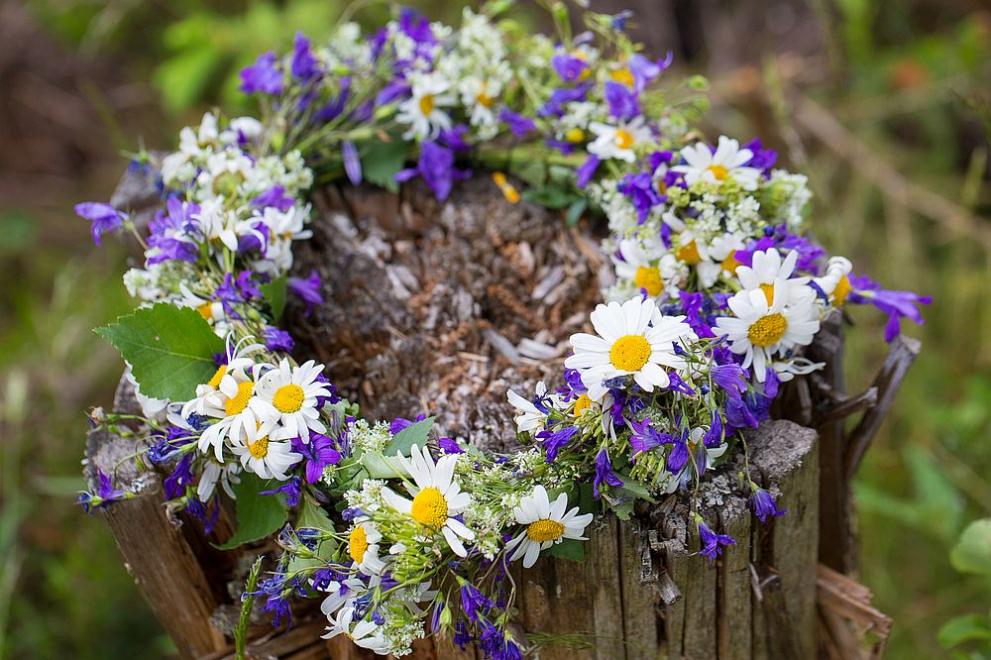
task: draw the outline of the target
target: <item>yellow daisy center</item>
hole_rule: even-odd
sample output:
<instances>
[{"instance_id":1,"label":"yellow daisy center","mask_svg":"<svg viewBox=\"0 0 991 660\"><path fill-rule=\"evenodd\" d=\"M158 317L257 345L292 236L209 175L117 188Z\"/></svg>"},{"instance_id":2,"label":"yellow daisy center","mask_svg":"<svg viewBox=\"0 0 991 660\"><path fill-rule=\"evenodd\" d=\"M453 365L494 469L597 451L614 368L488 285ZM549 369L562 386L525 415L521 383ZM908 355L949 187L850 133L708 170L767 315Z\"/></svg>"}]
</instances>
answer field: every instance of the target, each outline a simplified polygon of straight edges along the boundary
<instances>
[{"instance_id":1,"label":"yellow daisy center","mask_svg":"<svg viewBox=\"0 0 991 660\"><path fill-rule=\"evenodd\" d=\"M786 331L788 326L787 319L780 313L773 313L761 317L750 326L747 334L748 338L753 345L760 347L767 347L776 343L782 338Z\"/></svg>"},{"instance_id":2,"label":"yellow daisy center","mask_svg":"<svg viewBox=\"0 0 991 660\"><path fill-rule=\"evenodd\" d=\"M592 403L590 397L586 394L581 394L576 400L573 409L573 413L576 417L579 416L589 409Z\"/></svg>"},{"instance_id":3,"label":"yellow daisy center","mask_svg":"<svg viewBox=\"0 0 991 660\"><path fill-rule=\"evenodd\" d=\"M213 319L212 308L212 303L206 302L196 308L198 312L205 320L209 321Z\"/></svg>"},{"instance_id":4,"label":"yellow daisy center","mask_svg":"<svg viewBox=\"0 0 991 660\"><path fill-rule=\"evenodd\" d=\"M299 411L302 407L305 396L303 388L296 384L287 384L277 389L273 397L273 404L276 409L283 413L293 413Z\"/></svg>"},{"instance_id":5,"label":"yellow daisy center","mask_svg":"<svg viewBox=\"0 0 991 660\"><path fill-rule=\"evenodd\" d=\"M349 536L348 553L355 562L361 564L369 546L366 530L362 527L358 526L351 531Z\"/></svg>"},{"instance_id":6,"label":"yellow daisy center","mask_svg":"<svg viewBox=\"0 0 991 660\"><path fill-rule=\"evenodd\" d=\"M495 99L487 94L487 92L484 88L476 97L476 101L481 105L486 108L491 108L495 101Z\"/></svg>"},{"instance_id":7,"label":"yellow daisy center","mask_svg":"<svg viewBox=\"0 0 991 660\"><path fill-rule=\"evenodd\" d=\"M634 277L634 283L638 288L646 290L648 295L653 297L659 295L663 289L663 281L660 273L657 267L641 266L637 268Z\"/></svg>"},{"instance_id":8,"label":"yellow daisy center","mask_svg":"<svg viewBox=\"0 0 991 660\"><path fill-rule=\"evenodd\" d=\"M718 181L722 181L726 180L729 174L729 170L725 166L717 164L713 164L706 169L713 174L714 178Z\"/></svg>"},{"instance_id":9,"label":"yellow daisy center","mask_svg":"<svg viewBox=\"0 0 991 660\"><path fill-rule=\"evenodd\" d=\"M261 459L266 457L268 453L269 437L265 436L248 445L249 452L254 458Z\"/></svg>"},{"instance_id":10,"label":"yellow daisy center","mask_svg":"<svg viewBox=\"0 0 991 660\"><path fill-rule=\"evenodd\" d=\"M563 536L565 529L564 525L557 521L549 519L540 519L528 525L526 532L529 539L535 542L555 541Z\"/></svg>"},{"instance_id":11,"label":"yellow daisy center","mask_svg":"<svg viewBox=\"0 0 991 660\"><path fill-rule=\"evenodd\" d=\"M617 147L621 149L630 149L634 144L635 140L633 135L628 131L624 129L617 129L614 140Z\"/></svg>"},{"instance_id":12,"label":"yellow daisy center","mask_svg":"<svg viewBox=\"0 0 991 660\"><path fill-rule=\"evenodd\" d=\"M730 273L734 273L738 267L742 265L735 257L737 251L733 250L721 263L722 270L726 271Z\"/></svg>"},{"instance_id":13,"label":"yellow daisy center","mask_svg":"<svg viewBox=\"0 0 991 660\"><path fill-rule=\"evenodd\" d=\"M698 249L697 243L693 240L677 249L675 255L677 259L689 265L693 265L698 264L701 260L701 256Z\"/></svg>"},{"instance_id":14,"label":"yellow daisy center","mask_svg":"<svg viewBox=\"0 0 991 660\"><path fill-rule=\"evenodd\" d=\"M225 402L225 411L228 417L240 414L247 406L253 393L253 387L254 383L251 381L244 381L238 385L237 393Z\"/></svg>"},{"instance_id":15,"label":"yellow daisy center","mask_svg":"<svg viewBox=\"0 0 991 660\"><path fill-rule=\"evenodd\" d=\"M610 350L610 361L615 368L623 371L634 372L638 371L646 364L652 353L652 349L644 336L640 335L625 335L616 340Z\"/></svg>"},{"instance_id":16,"label":"yellow daisy center","mask_svg":"<svg viewBox=\"0 0 991 660\"><path fill-rule=\"evenodd\" d=\"M448 505L443 495L437 487L427 487L420 491L414 498L412 503L411 514L415 521L423 525L435 529L440 529L446 523L448 516Z\"/></svg>"},{"instance_id":17,"label":"yellow daisy center","mask_svg":"<svg viewBox=\"0 0 991 660\"><path fill-rule=\"evenodd\" d=\"M852 291L852 286L848 277L845 275L841 277L833 292L834 304L837 306L843 306L847 298Z\"/></svg>"},{"instance_id":18,"label":"yellow daisy center","mask_svg":"<svg viewBox=\"0 0 991 660\"><path fill-rule=\"evenodd\" d=\"M584 141L585 137L585 133L583 129L578 127L572 127L565 132L564 136L567 141L571 143L580 143Z\"/></svg>"},{"instance_id":19,"label":"yellow daisy center","mask_svg":"<svg viewBox=\"0 0 991 660\"><path fill-rule=\"evenodd\" d=\"M628 87L634 87L634 77L629 68L624 67L610 72L610 77L613 81L618 82Z\"/></svg>"},{"instance_id":20,"label":"yellow daisy center","mask_svg":"<svg viewBox=\"0 0 991 660\"><path fill-rule=\"evenodd\" d=\"M220 365L217 369L214 374L207 383L208 386L214 389L218 388L223 377L226 375L227 365Z\"/></svg>"},{"instance_id":21,"label":"yellow daisy center","mask_svg":"<svg viewBox=\"0 0 991 660\"><path fill-rule=\"evenodd\" d=\"M419 99L419 107L423 115L428 116L433 112L435 105L434 95L430 94L426 94Z\"/></svg>"},{"instance_id":22,"label":"yellow daisy center","mask_svg":"<svg viewBox=\"0 0 991 660\"><path fill-rule=\"evenodd\" d=\"M764 294L768 305L773 305L774 297L774 285L765 283L760 285L760 288Z\"/></svg>"}]
</instances>

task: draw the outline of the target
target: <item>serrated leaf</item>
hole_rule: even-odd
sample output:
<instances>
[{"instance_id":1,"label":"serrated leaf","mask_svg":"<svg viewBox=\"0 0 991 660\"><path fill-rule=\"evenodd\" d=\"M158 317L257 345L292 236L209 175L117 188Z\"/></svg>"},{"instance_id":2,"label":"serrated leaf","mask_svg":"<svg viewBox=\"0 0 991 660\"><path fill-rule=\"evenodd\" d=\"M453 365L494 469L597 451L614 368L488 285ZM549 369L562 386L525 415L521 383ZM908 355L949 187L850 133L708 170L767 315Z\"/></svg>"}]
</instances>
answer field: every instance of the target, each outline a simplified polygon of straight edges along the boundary
<instances>
[{"instance_id":1,"label":"serrated leaf","mask_svg":"<svg viewBox=\"0 0 991 660\"><path fill-rule=\"evenodd\" d=\"M359 148L360 157L362 168L362 175L365 180L382 187L392 192L398 192L399 185L395 178L396 174L403 169L409 154L409 146L404 140L394 139L390 141L377 140L365 142Z\"/></svg>"},{"instance_id":2,"label":"serrated leaf","mask_svg":"<svg viewBox=\"0 0 991 660\"><path fill-rule=\"evenodd\" d=\"M584 561L584 551L583 542L575 539L565 539L561 542L552 546L544 552L545 555L559 558L571 561Z\"/></svg>"},{"instance_id":3,"label":"serrated leaf","mask_svg":"<svg viewBox=\"0 0 991 660\"><path fill-rule=\"evenodd\" d=\"M262 293L263 298L268 305L271 311L273 321L277 321L281 318L286 304L287 290L287 284L288 280L286 275L282 275L259 287Z\"/></svg>"},{"instance_id":4,"label":"serrated leaf","mask_svg":"<svg viewBox=\"0 0 991 660\"><path fill-rule=\"evenodd\" d=\"M190 308L181 308L165 303L159 303L151 307L142 308L119 318L113 323L95 330L96 333L111 343L131 366L133 375L138 382L142 395L175 401L186 401L194 396L197 385L208 382L217 369L212 356L224 351L224 343L213 331L207 322L197 311Z\"/></svg>"},{"instance_id":5,"label":"serrated leaf","mask_svg":"<svg viewBox=\"0 0 991 660\"><path fill-rule=\"evenodd\" d=\"M288 519L288 510L280 495L260 495L262 491L271 490L278 487L279 483L275 480L262 480L256 475L246 472L241 475L241 483L232 486L236 496L235 506L237 525L234 535L225 543L216 547L223 550L228 550L243 544L263 539L281 528Z\"/></svg>"},{"instance_id":6,"label":"serrated leaf","mask_svg":"<svg viewBox=\"0 0 991 660\"><path fill-rule=\"evenodd\" d=\"M400 453L404 456L409 456L411 447L415 444L422 448L425 447L429 433L433 425L434 421L434 417L428 417L413 424L405 428L395 435L383 451L384 456L391 458Z\"/></svg>"},{"instance_id":7,"label":"serrated leaf","mask_svg":"<svg viewBox=\"0 0 991 660\"><path fill-rule=\"evenodd\" d=\"M971 614L957 617L949 621L941 627L938 633L939 644L945 648L951 648L966 642L982 640L991 640L991 623L987 617L979 614Z\"/></svg>"},{"instance_id":8,"label":"serrated leaf","mask_svg":"<svg viewBox=\"0 0 991 660\"><path fill-rule=\"evenodd\" d=\"M963 573L971 573L991 576L991 518L985 518L972 523L964 530L950 555L951 563L955 569Z\"/></svg>"}]
</instances>

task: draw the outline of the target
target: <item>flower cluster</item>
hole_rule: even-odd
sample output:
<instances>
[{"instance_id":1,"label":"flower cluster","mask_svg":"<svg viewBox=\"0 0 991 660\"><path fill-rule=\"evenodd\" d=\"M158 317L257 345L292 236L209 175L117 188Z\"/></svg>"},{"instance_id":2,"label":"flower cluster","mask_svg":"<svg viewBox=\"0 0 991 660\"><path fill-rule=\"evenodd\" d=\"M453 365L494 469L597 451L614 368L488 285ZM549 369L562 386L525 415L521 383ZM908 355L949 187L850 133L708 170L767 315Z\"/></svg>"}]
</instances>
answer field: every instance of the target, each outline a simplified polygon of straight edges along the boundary
<instances>
[{"instance_id":1,"label":"flower cluster","mask_svg":"<svg viewBox=\"0 0 991 660\"><path fill-rule=\"evenodd\" d=\"M848 304L872 304L888 315L887 339L897 335L902 317L921 323L922 296L883 289L803 236L803 214L810 197L805 178L776 168L773 150L721 136L714 145L691 138L690 121L701 103L691 86L664 79L671 58L649 59L622 33L628 15L584 14L587 32L572 37L564 19L557 39L527 34L509 18L496 19L509 3L495 2L465 13L460 28L434 23L407 9L371 36L347 22L323 45L297 35L291 53L265 53L241 73L241 89L259 101L260 118L205 115L199 126L182 130L178 151L161 158L145 154L136 165L159 171L164 202L143 236L132 217L104 203L79 204L76 213L91 221L94 240L122 229L132 230L145 248L145 265L126 274L124 283L145 309L184 308L175 323L202 325L206 338L191 347L227 342L215 355L189 355L176 350L173 388L156 387L138 353L128 357L152 442L146 458L169 472L163 487L171 507L184 507L211 528L222 498L264 498L271 518L250 521L252 530L267 527L284 550L275 573L257 586L277 622L290 615L289 599L320 594L329 637L342 634L375 653L404 655L423 634L444 634L461 646L472 642L491 658L519 658L525 643L509 630L516 590L508 570L514 560L531 568L542 554L576 557L597 510L630 516L637 501L682 491L689 500L702 554L714 558L735 541L708 525L692 495L719 463L747 451L740 432L765 420L781 383L822 367L802 355L830 311ZM616 275L590 319L591 331L573 335L559 386L507 393L521 448L510 455L495 455L433 433L431 417L370 422L336 392L320 363L294 361L292 331L276 327L287 292L311 306L323 302L320 277L290 278L293 242L310 237L307 193L317 176L390 186L421 177L440 200L475 167L493 170L491 179L510 204L526 199L579 216L589 209L606 217L612 234L604 244ZM742 470L739 476L760 521L783 514L774 497ZM128 497L103 473L96 493L80 498L88 509Z\"/></svg>"}]
</instances>

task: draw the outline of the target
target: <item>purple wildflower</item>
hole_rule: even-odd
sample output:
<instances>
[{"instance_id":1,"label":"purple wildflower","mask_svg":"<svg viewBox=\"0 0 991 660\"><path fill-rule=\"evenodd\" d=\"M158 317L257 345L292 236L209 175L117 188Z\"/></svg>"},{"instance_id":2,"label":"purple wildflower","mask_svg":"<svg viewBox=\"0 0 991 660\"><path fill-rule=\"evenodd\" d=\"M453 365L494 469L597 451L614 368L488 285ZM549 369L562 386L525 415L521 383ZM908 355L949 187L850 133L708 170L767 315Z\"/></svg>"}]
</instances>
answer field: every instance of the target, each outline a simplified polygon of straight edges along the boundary
<instances>
[{"instance_id":1,"label":"purple wildflower","mask_svg":"<svg viewBox=\"0 0 991 660\"><path fill-rule=\"evenodd\" d=\"M163 488L166 500L170 500L175 499L183 496L187 487L193 483L194 479L192 468L193 453L187 453L183 458L178 461L172 472L163 482Z\"/></svg>"},{"instance_id":2,"label":"purple wildflower","mask_svg":"<svg viewBox=\"0 0 991 660\"><path fill-rule=\"evenodd\" d=\"M280 185L275 185L259 195L251 202L253 206L260 208L273 207L282 212L287 212L294 204L294 200L292 196L287 195L284 187Z\"/></svg>"},{"instance_id":3,"label":"purple wildflower","mask_svg":"<svg viewBox=\"0 0 991 660\"><path fill-rule=\"evenodd\" d=\"M663 444L671 443L672 439L669 434L662 433L653 428L651 418L645 418L639 422L635 420L630 420L630 425L632 432L630 438L630 443L633 455L653 450Z\"/></svg>"},{"instance_id":4,"label":"purple wildflower","mask_svg":"<svg viewBox=\"0 0 991 660\"><path fill-rule=\"evenodd\" d=\"M320 480L325 467L338 464L342 457L340 452L336 449L333 439L320 433L311 432L309 443L305 443L299 438L292 438L293 451L302 455L305 461L305 476L307 483L313 484Z\"/></svg>"},{"instance_id":5,"label":"purple wildflower","mask_svg":"<svg viewBox=\"0 0 991 660\"><path fill-rule=\"evenodd\" d=\"M888 290L882 289L879 284L865 276L856 276L851 275L848 280L854 289L847 300L855 304L871 304L890 316L885 328L885 341L891 343L900 333L900 322L902 318L907 318L920 325L925 323L918 305L929 305L932 301L931 296L922 296L910 291Z\"/></svg>"},{"instance_id":6,"label":"purple wildflower","mask_svg":"<svg viewBox=\"0 0 991 660\"><path fill-rule=\"evenodd\" d=\"M578 82L588 68L588 63L583 59L562 52L553 56L551 62L553 67L561 79L565 82L571 83Z\"/></svg>"},{"instance_id":7,"label":"purple wildflower","mask_svg":"<svg viewBox=\"0 0 991 660\"><path fill-rule=\"evenodd\" d=\"M259 93L277 95L283 92L283 75L276 65L276 55L272 52L266 52L258 57L254 64L241 70L240 74L241 82L240 90L248 94Z\"/></svg>"},{"instance_id":8,"label":"purple wildflower","mask_svg":"<svg viewBox=\"0 0 991 660\"><path fill-rule=\"evenodd\" d=\"M595 460L595 473L593 481L593 494L597 500L600 496L599 486L603 484L613 487L622 487L625 483L614 471L606 449L602 448L598 453Z\"/></svg>"},{"instance_id":9,"label":"purple wildflower","mask_svg":"<svg viewBox=\"0 0 991 660\"><path fill-rule=\"evenodd\" d=\"M778 507L774 497L771 493L764 489L753 484L751 485L753 493L749 500L751 506L755 515L762 523L766 523L767 519L784 515L787 511Z\"/></svg>"},{"instance_id":10,"label":"purple wildflower","mask_svg":"<svg viewBox=\"0 0 991 660\"><path fill-rule=\"evenodd\" d=\"M613 117L621 121L627 121L639 115L640 111L639 103L636 94L628 87L620 82L610 81L605 84L604 96L609 108L609 114Z\"/></svg>"},{"instance_id":11,"label":"purple wildflower","mask_svg":"<svg viewBox=\"0 0 991 660\"><path fill-rule=\"evenodd\" d=\"M704 447L709 448L717 447L721 445L723 440L723 432L724 428L721 413L717 410L713 410L711 414L711 420L710 427L703 437L703 443Z\"/></svg>"},{"instance_id":12,"label":"purple wildflower","mask_svg":"<svg viewBox=\"0 0 991 660\"><path fill-rule=\"evenodd\" d=\"M271 495L284 494L286 499L286 505L290 507L294 507L298 505L301 497L301 485L298 477L294 476L278 487L270 490L260 491L259 495Z\"/></svg>"},{"instance_id":13,"label":"purple wildflower","mask_svg":"<svg viewBox=\"0 0 991 660\"><path fill-rule=\"evenodd\" d=\"M736 545L735 540L731 536L715 533L704 522L700 520L697 524L700 538L700 553L711 560L715 560L722 552L723 547Z\"/></svg>"},{"instance_id":14,"label":"purple wildflower","mask_svg":"<svg viewBox=\"0 0 991 660\"><path fill-rule=\"evenodd\" d=\"M311 48L310 40L301 33L297 33L295 37L293 55L291 65L291 70L292 76L298 80L305 82L309 81L320 76L320 71L316 60L312 53Z\"/></svg>"},{"instance_id":15,"label":"purple wildflower","mask_svg":"<svg viewBox=\"0 0 991 660\"><path fill-rule=\"evenodd\" d=\"M590 154L584 163L580 166L576 172L576 183L579 188L585 188L591 180L602 161L596 156Z\"/></svg>"},{"instance_id":16,"label":"purple wildflower","mask_svg":"<svg viewBox=\"0 0 991 660\"><path fill-rule=\"evenodd\" d=\"M668 471L674 474L679 473L689 460L689 450L688 445L689 429L685 428L680 435L671 435L669 436L672 445L667 457L666 466Z\"/></svg>"},{"instance_id":17,"label":"purple wildflower","mask_svg":"<svg viewBox=\"0 0 991 660\"><path fill-rule=\"evenodd\" d=\"M101 245L101 236L106 233L113 233L121 229L126 216L118 211L108 204L96 202L86 202L75 205L74 210L77 215L91 222L91 234L95 245Z\"/></svg>"},{"instance_id":18,"label":"purple wildflower","mask_svg":"<svg viewBox=\"0 0 991 660\"><path fill-rule=\"evenodd\" d=\"M773 149L763 147L760 138L755 138L744 146L745 149L749 149L753 154L752 158L745 165L752 168L761 169L765 178L769 178L771 170L775 164L777 159L777 152Z\"/></svg>"},{"instance_id":19,"label":"purple wildflower","mask_svg":"<svg viewBox=\"0 0 991 660\"><path fill-rule=\"evenodd\" d=\"M341 149L345 172L350 182L354 185L360 184L362 180L362 167L357 148L353 142L349 140L344 140L341 145Z\"/></svg>"},{"instance_id":20,"label":"purple wildflower","mask_svg":"<svg viewBox=\"0 0 991 660\"><path fill-rule=\"evenodd\" d=\"M457 454L464 453L464 449L453 439L449 437L440 437L437 442L438 446L443 453L448 454Z\"/></svg>"},{"instance_id":21,"label":"purple wildflower","mask_svg":"<svg viewBox=\"0 0 991 660\"><path fill-rule=\"evenodd\" d=\"M421 152L416 168L411 168L400 171L395 177L396 181L402 182L409 181L417 176L421 176L434 193L438 200L446 200L450 193L454 181L464 179L470 176L470 172L457 169L454 165L455 158L453 150L442 146L435 141L426 141L421 144Z\"/></svg>"},{"instance_id":22,"label":"purple wildflower","mask_svg":"<svg viewBox=\"0 0 991 660\"><path fill-rule=\"evenodd\" d=\"M562 428L556 431L546 429L536 434L537 438L542 440L542 444L546 454L546 462L551 463L555 461L560 450L564 448L579 432L579 427L575 426L571 426Z\"/></svg>"},{"instance_id":23,"label":"purple wildflower","mask_svg":"<svg viewBox=\"0 0 991 660\"><path fill-rule=\"evenodd\" d=\"M288 353L292 351L294 346L294 341L289 332L280 329L274 326L266 326L263 330L263 336L266 348L271 351L278 351Z\"/></svg>"},{"instance_id":24,"label":"purple wildflower","mask_svg":"<svg viewBox=\"0 0 991 660\"><path fill-rule=\"evenodd\" d=\"M712 367L711 371L712 381L727 393L731 400L739 400L747 390L746 372L738 364L732 363L722 364Z\"/></svg>"},{"instance_id":25,"label":"purple wildflower","mask_svg":"<svg viewBox=\"0 0 991 660\"><path fill-rule=\"evenodd\" d=\"M634 90L638 93L642 92L646 87L652 81L669 66L673 58L672 52L669 52L664 60L660 60L654 61L640 54L633 55L629 60L628 67L634 78Z\"/></svg>"},{"instance_id":26,"label":"purple wildflower","mask_svg":"<svg viewBox=\"0 0 991 660\"><path fill-rule=\"evenodd\" d=\"M524 138L530 133L536 130L536 125L533 119L517 113L513 112L505 107L499 114L499 121L507 124L513 135L517 138Z\"/></svg>"},{"instance_id":27,"label":"purple wildflower","mask_svg":"<svg viewBox=\"0 0 991 660\"><path fill-rule=\"evenodd\" d=\"M664 197L658 192L650 174L645 172L634 174L627 174L620 181L617 188L619 192L628 198L637 210L638 218L638 224L643 224L653 208L664 201Z\"/></svg>"},{"instance_id":28,"label":"purple wildflower","mask_svg":"<svg viewBox=\"0 0 991 660\"><path fill-rule=\"evenodd\" d=\"M462 609L472 623L477 623L480 615L484 616L493 606L492 601L471 584L464 582L460 589L460 596Z\"/></svg>"},{"instance_id":29,"label":"purple wildflower","mask_svg":"<svg viewBox=\"0 0 991 660\"><path fill-rule=\"evenodd\" d=\"M96 492L92 493L85 491L80 494L77 501L83 508L86 513L90 513L93 509L104 508L113 502L125 499L127 495L127 491L114 488L111 478L101 470L97 471L98 482Z\"/></svg>"},{"instance_id":30,"label":"purple wildflower","mask_svg":"<svg viewBox=\"0 0 991 660\"><path fill-rule=\"evenodd\" d=\"M591 83L584 83L574 88L560 88L553 91L550 97L538 111L538 115L543 117L552 116L556 116L561 117L564 113L564 105L571 102L584 101L591 88Z\"/></svg>"},{"instance_id":31,"label":"purple wildflower","mask_svg":"<svg viewBox=\"0 0 991 660\"><path fill-rule=\"evenodd\" d=\"M306 303L307 309L307 314L309 314L315 306L323 304L324 300L321 290L322 284L319 273L315 270L312 270L307 278L302 278L292 277L288 278L288 289Z\"/></svg>"},{"instance_id":32,"label":"purple wildflower","mask_svg":"<svg viewBox=\"0 0 991 660\"><path fill-rule=\"evenodd\" d=\"M196 203L182 202L177 196L171 195L166 201L166 208L159 211L149 223L148 249L146 263L151 265L170 260L194 262L198 256L198 248L191 236L198 231L198 222L191 217L199 212L200 208Z\"/></svg>"}]
</instances>

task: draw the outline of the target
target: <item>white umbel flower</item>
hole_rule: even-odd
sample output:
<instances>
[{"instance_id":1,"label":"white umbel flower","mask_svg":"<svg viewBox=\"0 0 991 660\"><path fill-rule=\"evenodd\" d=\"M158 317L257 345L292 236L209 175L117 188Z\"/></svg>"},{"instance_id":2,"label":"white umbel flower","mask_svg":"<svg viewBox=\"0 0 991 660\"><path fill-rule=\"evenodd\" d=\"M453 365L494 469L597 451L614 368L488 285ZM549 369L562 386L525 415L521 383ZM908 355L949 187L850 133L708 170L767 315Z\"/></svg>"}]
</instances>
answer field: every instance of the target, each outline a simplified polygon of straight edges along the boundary
<instances>
[{"instance_id":1,"label":"white umbel flower","mask_svg":"<svg viewBox=\"0 0 991 660\"><path fill-rule=\"evenodd\" d=\"M783 282L774 283L772 304L768 305L768 298L762 290L741 291L729 299L728 304L735 317L719 317L716 322L716 335L728 337L731 351L745 356L742 366L746 369L752 365L758 381L763 382L772 358L776 353L783 353L795 347L808 345L819 328L819 319L814 317L815 308L813 301L808 299L790 300Z\"/></svg>"},{"instance_id":2,"label":"white umbel flower","mask_svg":"<svg viewBox=\"0 0 991 660\"><path fill-rule=\"evenodd\" d=\"M256 395L268 410L269 416L279 420L288 437L299 437L305 442L309 441L310 432L325 433L326 427L320 419L318 404L319 397L330 397L330 392L327 385L316 380L324 372L324 366L311 360L300 366L293 367L287 358L283 358L277 368L271 370L258 381Z\"/></svg>"},{"instance_id":3,"label":"white umbel flower","mask_svg":"<svg viewBox=\"0 0 991 660\"><path fill-rule=\"evenodd\" d=\"M460 557L468 556L462 540L474 540L475 533L455 517L467 509L470 504L470 496L462 491L453 477L458 455L446 455L435 463L428 450L412 445L410 459L397 455L397 459L414 480L414 484L407 484L407 490L414 496L412 502L388 488L383 488L382 493L387 503L395 509L410 516L423 527L433 532L441 532L453 552Z\"/></svg>"},{"instance_id":4,"label":"white umbel flower","mask_svg":"<svg viewBox=\"0 0 991 660\"><path fill-rule=\"evenodd\" d=\"M594 517L591 513L579 515L578 506L567 511L568 499L567 494L561 493L552 504L543 485L537 485L531 494L524 496L513 512L516 523L527 527L511 540L506 547L507 552L511 551L510 560L514 561L522 557L524 568L533 567L541 551L559 543L564 539L586 540L583 533Z\"/></svg>"},{"instance_id":5,"label":"white umbel flower","mask_svg":"<svg viewBox=\"0 0 991 660\"><path fill-rule=\"evenodd\" d=\"M687 164L674 166L673 171L683 173L686 182L690 187L697 181L719 184L729 179L733 180L746 190L753 190L757 187L760 170L743 166L753 158L752 150L739 148L739 141L720 135L717 149L714 154L706 143L700 142L683 148L680 153Z\"/></svg>"},{"instance_id":6,"label":"white umbel flower","mask_svg":"<svg viewBox=\"0 0 991 660\"><path fill-rule=\"evenodd\" d=\"M404 139L415 138L419 140L436 137L441 131L451 128L451 117L442 109L454 104L456 100L450 89L450 83L436 74L413 74L411 82L411 97L400 105L396 121L410 126L404 135Z\"/></svg>"},{"instance_id":7,"label":"white umbel flower","mask_svg":"<svg viewBox=\"0 0 991 660\"><path fill-rule=\"evenodd\" d=\"M585 333L572 334L570 341L575 353L565 361L565 366L579 370L591 400L598 401L607 390L603 382L621 376L631 375L639 386L650 393L656 387L666 387L670 379L662 366L677 369L685 368L685 360L674 352L674 342L695 341L696 335L684 321L684 316L671 317L660 315L652 300L641 300L638 296L621 304L615 302L598 305L589 317L598 336Z\"/></svg>"},{"instance_id":8,"label":"white umbel flower","mask_svg":"<svg viewBox=\"0 0 991 660\"><path fill-rule=\"evenodd\" d=\"M603 160L616 159L631 163L636 160L636 148L641 145L650 141L652 137L649 129L645 126L643 117L637 117L631 121L617 126L593 121L588 127L597 138L588 145L588 152Z\"/></svg>"},{"instance_id":9,"label":"white umbel flower","mask_svg":"<svg viewBox=\"0 0 991 660\"><path fill-rule=\"evenodd\" d=\"M233 443L232 450L240 459L242 466L247 470L256 474L263 479L287 480L290 468L304 459L301 454L292 451L291 443L283 436L279 438L277 431L283 430L278 428L275 420L257 423L253 430L249 425L242 429L237 441Z\"/></svg>"}]
</instances>

